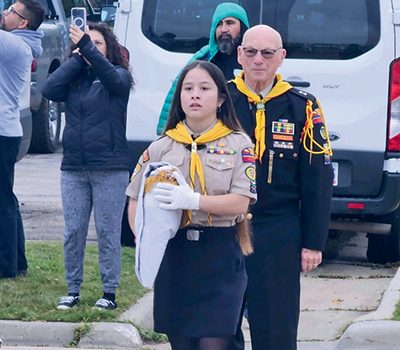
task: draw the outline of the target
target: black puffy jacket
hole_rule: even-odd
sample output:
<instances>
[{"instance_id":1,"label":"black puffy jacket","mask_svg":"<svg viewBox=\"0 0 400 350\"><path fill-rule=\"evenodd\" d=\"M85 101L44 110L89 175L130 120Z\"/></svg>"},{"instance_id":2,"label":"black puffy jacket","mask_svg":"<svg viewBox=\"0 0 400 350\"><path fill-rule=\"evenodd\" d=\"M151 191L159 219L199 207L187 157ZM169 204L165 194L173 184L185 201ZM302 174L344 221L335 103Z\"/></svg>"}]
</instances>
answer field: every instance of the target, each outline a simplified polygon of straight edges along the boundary
<instances>
[{"instance_id":1,"label":"black puffy jacket","mask_svg":"<svg viewBox=\"0 0 400 350\"><path fill-rule=\"evenodd\" d=\"M66 122L63 134L63 158L60 170L129 170L128 147L126 137L126 113L131 84L131 74L125 69L111 64L94 45L87 34L77 43L81 53L92 65L87 65L80 55L75 54L55 71L47 80L42 90L43 95L47 98L54 101L65 101L66 111Z\"/></svg>"}]
</instances>

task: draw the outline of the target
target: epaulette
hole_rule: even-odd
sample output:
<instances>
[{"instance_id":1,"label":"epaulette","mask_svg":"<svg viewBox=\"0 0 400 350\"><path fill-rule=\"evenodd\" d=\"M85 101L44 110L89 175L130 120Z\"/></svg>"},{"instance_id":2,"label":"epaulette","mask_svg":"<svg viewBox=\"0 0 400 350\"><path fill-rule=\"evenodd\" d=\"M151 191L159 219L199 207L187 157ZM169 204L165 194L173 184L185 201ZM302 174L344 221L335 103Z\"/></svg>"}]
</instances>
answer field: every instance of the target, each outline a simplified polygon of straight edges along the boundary
<instances>
[{"instance_id":1,"label":"epaulette","mask_svg":"<svg viewBox=\"0 0 400 350\"><path fill-rule=\"evenodd\" d=\"M293 88L289 90L289 92L295 94L295 95L303 98L307 100L310 100L314 102L316 100L315 96L307 92L296 88Z\"/></svg>"},{"instance_id":2,"label":"epaulette","mask_svg":"<svg viewBox=\"0 0 400 350\"><path fill-rule=\"evenodd\" d=\"M249 142L252 143L252 141L250 137L247 133L243 131L233 130L232 133L235 134L241 135L243 137Z\"/></svg>"},{"instance_id":3,"label":"epaulette","mask_svg":"<svg viewBox=\"0 0 400 350\"><path fill-rule=\"evenodd\" d=\"M158 136L153 142L159 141L160 140L167 136L166 134L161 134L163 135Z\"/></svg>"}]
</instances>

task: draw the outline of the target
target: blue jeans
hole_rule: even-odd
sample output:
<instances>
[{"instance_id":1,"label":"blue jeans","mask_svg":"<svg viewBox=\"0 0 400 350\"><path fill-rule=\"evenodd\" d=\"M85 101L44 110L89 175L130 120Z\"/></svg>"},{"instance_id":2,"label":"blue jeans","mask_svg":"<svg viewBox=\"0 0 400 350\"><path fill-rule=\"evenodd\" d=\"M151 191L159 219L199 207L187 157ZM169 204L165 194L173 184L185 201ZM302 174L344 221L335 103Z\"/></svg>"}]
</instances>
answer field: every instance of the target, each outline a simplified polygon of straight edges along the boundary
<instances>
[{"instance_id":1,"label":"blue jeans","mask_svg":"<svg viewBox=\"0 0 400 350\"><path fill-rule=\"evenodd\" d=\"M19 208L18 201L13 191L15 165L21 142L21 137L10 137L0 136L0 277L8 277L13 278L20 272L26 271L28 267L25 255L25 239L23 225Z\"/></svg>"},{"instance_id":2,"label":"blue jeans","mask_svg":"<svg viewBox=\"0 0 400 350\"><path fill-rule=\"evenodd\" d=\"M120 242L122 217L126 200L125 191L129 181L129 171L106 170L104 171L61 171L61 191L65 222L64 239L64 262L66 279L69 293L79 293L83 278L84 253L89 222L91 212L93 207L95 224L99 249L99 268L104 292L113 294L119 285L121 266L121 247Z\"/></svg>"}]
</instances>

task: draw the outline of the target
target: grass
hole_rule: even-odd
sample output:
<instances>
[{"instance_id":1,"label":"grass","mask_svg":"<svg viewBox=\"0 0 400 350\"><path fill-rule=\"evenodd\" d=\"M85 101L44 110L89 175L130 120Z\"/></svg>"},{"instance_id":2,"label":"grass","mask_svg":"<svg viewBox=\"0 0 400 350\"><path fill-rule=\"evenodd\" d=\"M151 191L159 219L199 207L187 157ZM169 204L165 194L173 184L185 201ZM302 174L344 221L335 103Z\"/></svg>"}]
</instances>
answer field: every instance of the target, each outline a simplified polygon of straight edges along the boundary
<instances>
[{"instance_id":1,"label":"grass","mask_svg":"<svg viewBox=\"0 0 400 350\"><path fill-rule=\"evenodd\" d=\"M56 307L59 297L66 294L67 288L64 278L63 251L61 242L43 242L27 241L26 248L29 266L28 275L14 279L0 279L0 319L32 321L40 320L48 321L82 322L115 321L119 315L137 301L146 291L138 282L134 273L134 250L127 248L122 248L122 262L121 285L117 292L118 309L111 311L103 311L92 309L96 300L102 296L102 289L98 267L98 250L96 244L88 244L86 248L84 281L81 291L81 305L73 310L59 311Z\"/></svg>"},{"instance_id":2,"label":"grass","mask_svg":"<svg viewBox=\"0 0 400 350\"><path fill-rule=\"evenodd\" d=\"M71 347L75 347L78 346L79 342L82 338L84 336L90 332L90 328L91 328L90 324L86 323L81 323L78 327L74 329L74 338L72 342L70 344Z\"/></svg>"},{"instance_id":3,"label":"grass","mask_svg":"<svg viewBox=\"0 0 400 350\"><path fill-rule=\"evenodd\" d=\"M400 321L400 301L399 301L396 307L396 310L394 314L394 320Z\"/></svg>"},{"instance_id":4,"label":"grass","mask_svg":"<svg viewBox=\"0 0 400 350\"><path fill-rule=\"evenodd\" d=\"M168 342L168 337L164 334L154 332L153 330L137 326L136 326L141 336L143 342L146 343L164 343Z\"/></svg>"}]
</instances>

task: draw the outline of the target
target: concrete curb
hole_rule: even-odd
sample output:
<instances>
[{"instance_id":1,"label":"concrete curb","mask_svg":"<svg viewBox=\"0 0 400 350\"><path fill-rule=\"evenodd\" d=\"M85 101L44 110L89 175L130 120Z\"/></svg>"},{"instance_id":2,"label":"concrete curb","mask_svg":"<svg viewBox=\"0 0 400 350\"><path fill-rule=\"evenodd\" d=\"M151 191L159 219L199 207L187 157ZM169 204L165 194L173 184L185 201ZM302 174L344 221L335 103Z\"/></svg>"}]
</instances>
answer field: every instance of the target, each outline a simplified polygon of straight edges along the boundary
<instances>
[{"instance_id":1,"label":"concrete curb","mask_svg":"<svg viewBox=\"0 0 400 350\"><path fill-rule=\"evenodd\" d=\"M76 329L80 327L80 323L54 322L40 322L36 321L32 322L8 321L0 320L0 337L2 338L4 347L9 346L26 346L69 347L74 340L74 333ZM78 348L129 349L140 349L143 345L138 330L133 326L129 324L112 322L100 322L98 323L91 323L89 332L83 335L78 344Z\"/></svg>"},{"instance_id":2,"label":"concrete curb","mask_svg":"<svg viewBox=\"0 0 400 350\"><path fill-rule=\"evenodd\" d=\"M400 330L400 321L391 321L397 304L400 300L400 268L399 268L384 293L381 302L376 310L366 315L357 318L346 330L341 337L336 348L338 350L400 350L399 338Z\"/></svg>"},{"instance_id":3,"label":"concrete curb","mask_svg":"<svg viewBox=\"0 0 400 350\"><path fill-rule=\"evenodd\" d=\"M79 348L95 348L99 346L113 349L118 348L137 349L141 348L143 344L138 330L133 326L129 324L119 323L112 323L101 322L97 323L93 323L89 333L83 336L78 345Z\"/></svg>"},{"instance_id":4,"label":"concrete curb","mask_svg":"<svg viewBox=\"0 0 400 350\"><path fill-rule=\"evenodd\" d=\"M0 322L0 336L3 340L3 345L38 346L42 345L51 346L67 346L74 340L74 330L78 325L74 323L58 322L60 323L48 322L36 322L7 321L1 320Z\"/></svg>"}]
</instances>

